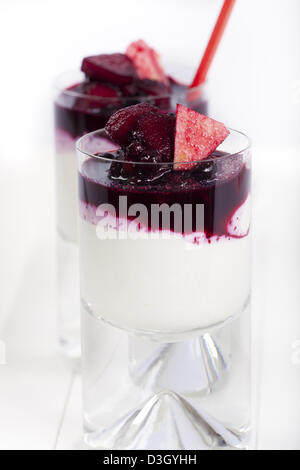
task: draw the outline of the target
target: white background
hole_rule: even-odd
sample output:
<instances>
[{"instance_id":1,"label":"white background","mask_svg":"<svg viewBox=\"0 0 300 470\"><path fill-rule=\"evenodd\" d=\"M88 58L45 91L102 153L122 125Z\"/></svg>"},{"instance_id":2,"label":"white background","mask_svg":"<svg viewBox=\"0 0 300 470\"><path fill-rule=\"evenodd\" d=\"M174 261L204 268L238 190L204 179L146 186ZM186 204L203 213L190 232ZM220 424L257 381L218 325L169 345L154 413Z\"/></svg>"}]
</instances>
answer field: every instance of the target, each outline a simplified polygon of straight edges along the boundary
<instances>
[{"instance_id":1,"label":"white background","mask_svg":"<svg viewBox=\"0 0 300 470\"><path fill-rule=\"evenodd\" d=\"M123 51L132 40L142 37L159 51L161 55L196 67L222 2L216 0L0 0L0 41L1 47L0 104L0 207L1 221L0 244L0 338L6 342L6 365L0 365L0 448L71 448L80 433L80 391L79 380L53 351L55 334L55 256L51 86L56 75L62 71L79 67L82 57L95 53ZM300 366L297 354L297 342L300 338L299 249L300 157L300 0L237 0L237 5L210 73L211 111L216 118L251 135L254 142L254 307L256 375L259 379L259 443L262 448L300 448Z\"/></svg>"}]
</instances>

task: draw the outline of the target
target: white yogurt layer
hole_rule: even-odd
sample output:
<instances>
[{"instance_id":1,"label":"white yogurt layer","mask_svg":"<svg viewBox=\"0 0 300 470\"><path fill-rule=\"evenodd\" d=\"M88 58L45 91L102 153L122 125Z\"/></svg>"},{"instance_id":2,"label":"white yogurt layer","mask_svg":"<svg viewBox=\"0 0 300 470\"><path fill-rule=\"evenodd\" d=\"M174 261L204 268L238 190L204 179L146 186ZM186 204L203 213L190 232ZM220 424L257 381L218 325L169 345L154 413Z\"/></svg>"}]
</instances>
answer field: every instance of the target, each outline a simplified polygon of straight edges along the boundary
<instances>
[{"instance_id":1,"label":"white yogurt layer","mask_svg":"<svg viewBox=\"0 0 300 470\"><path fill-rule=\"evenodd\" d=\"M77 185L77 172L76 153L74 149L73 151L57 153L56 158L56 208L58 231L67 241L77 242L78 238L77 221L78 204Z\"/></svg>"},{"instance_id":2,"label":"white yogurt layer","mask_svg":"<svg viewBox=\"0 0 300 470\"><path fill-rule=\"evenodd\" d=\"M77 164L75 146L75 140L64 131L56 130L56 207L58 231L67 241L77 242L78 238L78 226L77 215L78 211L77 180L78 176L77 169Z\"/></svg>"},{"instance_id":3,"label":"white yogurt layer","mask_svg":"<svg viewBox=\"0 0 300 470\"><path fill-rule=\"evenodd\" d=\"M250 235L240 238L221 237L207 240L203 234L197 234L202 243L192 243L189 239L177 234L169 239L153 239L146 237L144 232L132 239L109 239L104 233L101 237L101 231L105 229L95 225L96 221L92 219L92 209L79 220L81 248L81 296L96 315L121 328L136 330L154 330L162 332L176 332L208 327L223 321L241 312L249 296L250 288Z\"/></svg>"}]
</instances>

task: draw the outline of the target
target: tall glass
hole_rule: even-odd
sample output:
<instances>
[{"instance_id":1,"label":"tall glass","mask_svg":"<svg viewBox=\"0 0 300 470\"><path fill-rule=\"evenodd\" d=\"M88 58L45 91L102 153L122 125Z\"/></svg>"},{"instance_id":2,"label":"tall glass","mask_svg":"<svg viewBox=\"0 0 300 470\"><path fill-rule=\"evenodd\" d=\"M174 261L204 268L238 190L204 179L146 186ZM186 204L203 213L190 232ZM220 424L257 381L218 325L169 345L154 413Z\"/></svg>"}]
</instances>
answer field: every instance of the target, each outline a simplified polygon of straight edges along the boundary
<instances>
[{"instance_id":1,"label":"tall glass","mask_svg":"<svg viewBox=\"0 0 300 470\"><path fill-rule=\"evenodd\" d=\"M78 159L81 297L82 319L84 434L87 446L100 449L246 449L251 447L250 277L251 251L250 226L250 143L245 135L233 130L213 158L199 163L196 170L175 171L171 163L160 164L112 161L116 145L107 139L103 131L96 131L81 138L77 143ZM102 155L101 150L104 141L109 151Z\"/></svg>"},{"instance_id":2,"label":"tall glass","mask_svg":"<svg viewBox=\"0 0 300 470\"><path fill-rule=\"evenodd\" d=\"M85 76L79 72L70 72L62 75L57 81L55 89L55 129L56 151L56 185L57 215L58 277L59 343L65 353L72 357L80 357L80 333L79 326L80 322L79 299L79 282L77 216L77 186L75 140L88 132L104 127L110 116L118 109L141 102L149 102L167 110L173 110L177 102L186 103L200 113L207 114L207 88L206 84L190 91L187 98L186 87L178 82L172 81L172 86L170 92L161 96L142 96L122 98L101 98L77 92L69 88L74 84L83 82ZM178 69L176 65L168 69L176 78L183 79L188 78L181 73L187 71L186 66ZM175 69L180 70L179 75ZM101 150L105 151L105 147Z\"/></svg>"}]
</instances>

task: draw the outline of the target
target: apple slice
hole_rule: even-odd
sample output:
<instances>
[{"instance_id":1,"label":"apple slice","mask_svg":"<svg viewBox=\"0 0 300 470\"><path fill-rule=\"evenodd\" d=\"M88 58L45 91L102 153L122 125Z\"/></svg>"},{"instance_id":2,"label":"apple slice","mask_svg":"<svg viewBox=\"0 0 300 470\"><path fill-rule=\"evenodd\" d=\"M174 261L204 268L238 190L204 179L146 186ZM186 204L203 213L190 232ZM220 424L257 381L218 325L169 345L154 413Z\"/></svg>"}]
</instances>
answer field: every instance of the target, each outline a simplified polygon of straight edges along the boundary
<instances>
[{"instance_id":1,"label":"apple slice","mask_svg":"<svg viewBox=\"0 0 300 470\"><path fill-rule=\"evenodd\" d=\"M139 78L144 79L149 79L158 81L164 83L169 87L169 82L168 78L165 74L163 69L160 63L160 58L158 53L154 49L149 46L143 40L139 40L134 42L129 45L126 51L126 55L133 61L135 68Z\"/></svg>"},{"instance_id":2,"label":"apple slice","mask_svg":"<svg viewBox=\"0 0 300 470\"><path fill-rule=\"evenodd\" d=\"M178 104L176 114L175 146L174 165L174 169L179 170L188 170L194 167L202 160L211 155L230 133L224 124L214 120L206 116L200 114L182 105Z\"/></svg>"}]
</instances>

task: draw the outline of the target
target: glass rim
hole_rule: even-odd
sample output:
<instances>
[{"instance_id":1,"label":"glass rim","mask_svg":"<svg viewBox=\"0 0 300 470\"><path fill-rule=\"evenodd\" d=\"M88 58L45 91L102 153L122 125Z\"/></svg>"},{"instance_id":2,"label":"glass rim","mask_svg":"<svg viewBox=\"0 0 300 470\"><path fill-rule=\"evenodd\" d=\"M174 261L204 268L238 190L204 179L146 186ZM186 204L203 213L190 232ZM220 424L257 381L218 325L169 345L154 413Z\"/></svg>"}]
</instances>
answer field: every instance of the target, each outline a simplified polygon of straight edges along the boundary
<instances>
[{"instance_id":1,"label":"glass rim","mask_svg":"<svg viewBox=\"0 0 300 470\"><path fill-rule=\"evenodd\" d=\"M82 74L84 77L84 73L80 70L73 69L63 72L56 76L53 82L53 88L58 92L65 95L77 98L82 98L105 103L112 103L129 100L139 99L139 100L143 99L145 101L153 101L153 99L161 99L168 98L172 96L171 89L168 93L164 93L156 95L137 95L125 97L126 96L108 97L101 97L93 95L89 95L85 93L81 93L67 88L61 85L59 85L59 81L65 77L72 74ZM198 92L206 87L208 83L207 79L203 84L188 89L192 92ZM178 81L171 76L167 76L180 85L187 86L184 82ZM74 82L72 86L82 83L80 82ZM115 86L112 84L110 85L113 87Z\"/></svg>"},{"instance_id":2,"label":"glass rim","mask_svg":"<svg viewBox=\"0 0 300 470\"><path fill-rule=\"evenodd\" d=\"M110 139L104 128L91 132L84 135L76 140L76 151L81 153L91 158L94 158L106 162L111 162L115 161L111 158L107 158L87 151L82 148L82 143L84 140L102 132L104 138L110 141L114 145L114 141ZM235 157L251 150L252 146L252 142L251 138L244 133L231 128L227 129L231 132L227 138L234 135L238 135L246 140L245 146L242 146L242 148L236 152L225 152L224 155L218 157L219 162L231 157ZM128 161L123 159L119 159L115 162L119 163L135 165L159 166L165 168L174 167L175 162L155 162L157 163L150 162ZM211 157L199 161L198 164L211 162L216 161L216 157ZM181 161L180 165L190 165L194 162L188 161ZM112 150L105 151L104 154L114 153L120 146L117 147ZM226 139L223 141L226 142Z\"/></svg>"}]
</instances>

